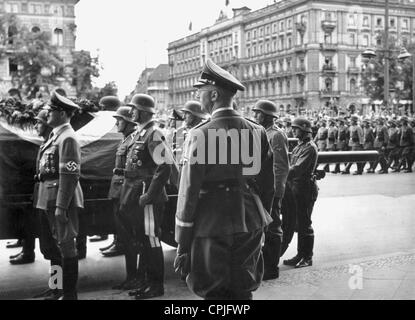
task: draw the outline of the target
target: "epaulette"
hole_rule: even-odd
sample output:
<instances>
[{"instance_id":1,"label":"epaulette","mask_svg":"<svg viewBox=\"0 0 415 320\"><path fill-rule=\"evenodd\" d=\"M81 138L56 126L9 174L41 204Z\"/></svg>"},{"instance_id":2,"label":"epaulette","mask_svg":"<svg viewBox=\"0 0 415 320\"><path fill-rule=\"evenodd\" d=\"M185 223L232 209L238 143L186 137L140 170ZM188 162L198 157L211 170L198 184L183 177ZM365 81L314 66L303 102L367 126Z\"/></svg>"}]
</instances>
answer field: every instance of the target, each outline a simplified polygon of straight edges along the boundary
<instances>
[{"instance_id":1,"label":"epaulette","mask_svg":"<svg viewBox=\"0 0 415 320\"><path fill-rule=\"evenodd\" d=\"M257 122L249 118L244 117L244 119L248 121L257 125L259 125Z\"/></svg>"},{"instance_id":2,"label":"epaulette","mask_svg":"<svg viewBox=\"0 0 415 320\"><path fill-rule=\"evenodd\" d=\"M195 129L199 128L208 123L212 120L211 119L207 119L209 120L203 121L194 127L193 126L192 130Z\"/></svg>"}]
</instances>

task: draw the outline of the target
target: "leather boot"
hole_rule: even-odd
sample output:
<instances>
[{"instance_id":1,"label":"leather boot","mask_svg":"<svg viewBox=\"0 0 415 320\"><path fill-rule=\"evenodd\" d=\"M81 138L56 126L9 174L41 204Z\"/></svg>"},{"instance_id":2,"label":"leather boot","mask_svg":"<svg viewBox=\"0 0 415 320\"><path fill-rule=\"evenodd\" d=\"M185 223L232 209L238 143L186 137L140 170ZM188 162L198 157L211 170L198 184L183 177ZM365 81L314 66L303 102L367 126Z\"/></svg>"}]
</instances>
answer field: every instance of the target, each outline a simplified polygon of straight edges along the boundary
<instances>
[{"instance_id":1,"label":"leather boot","mask_svg":"<svg viewBox=\"0 0 415 320\"><path fill-rule=\"evenodd\" d=\"M126 249L125 256L126 278L126 280L120 284L113 287L113 289L118 290L130 290L134 280L136 279L137 262L138 260L137 255L131 246L130 246Z\"/></svg>"},{"instance_id":2,"label":"leather boot","mask_svg":"<svg viewBox=\"0 0 415 320\"><path fill-rule=\"evenodd\" d=\"M313 249L314 243L314 235L303 235L298 237L298 250L299 254L297 255L301 256L301 258L294 267L298 268L304 267L308 266L311 266L312 264Z\"/></svg>"},{"instance_id":3,"label":"leather boot","mask_svg":"<svg viewBox=\"0 0 415 320\"><path fill-rule=\"evenodd\" d=\"M301 257L297 255L292 258L287 260L284 260L283 263L285 265L292 266L296 266L296 265L299 261L300 263Z\"/></svg>"},{"instance_id":4,"label":"leather boot","mask_svg":"<svg viewBox=\"0 0 415 320\"><path fill-rule=\"evenodd\" d=\"M43 293L35 297L43 297L45 301L46 300L56 300L60 299L63 295L63 291L62 288L57 288L53 289L49 289ZM59 260L51 259L50 264L51 268L53 265L54 267L58 266L62 267L62 260ZM51 284L48 285L51 286ZM52 273L51 276L53 275Z\"/></svg>"},{"instance_id":5,"label":"leather boot","mask_svg":"<svg viewBox=\"0 0 415 320\"><path fill-rule=\"evenodd\" d=\"M281 246L281 237L277 237L273 239L267 239L266 237L265 243L263 247L264 269L264 273L263 280L267 280L276 279L279 277L279 266L278 268L280 258Z\"/></svg>"},{"instance_id":6,"label":"leather boot","mask_svg":"<svg viewBox=\"0 0 415 320\"><path fill-rule=\"evenodd\" d=\"M72 258L64 258L63 261L63 296L60 300L78 300L77 291L78 269L78 260L77 256Z\"/></svg>"}]
</instances>

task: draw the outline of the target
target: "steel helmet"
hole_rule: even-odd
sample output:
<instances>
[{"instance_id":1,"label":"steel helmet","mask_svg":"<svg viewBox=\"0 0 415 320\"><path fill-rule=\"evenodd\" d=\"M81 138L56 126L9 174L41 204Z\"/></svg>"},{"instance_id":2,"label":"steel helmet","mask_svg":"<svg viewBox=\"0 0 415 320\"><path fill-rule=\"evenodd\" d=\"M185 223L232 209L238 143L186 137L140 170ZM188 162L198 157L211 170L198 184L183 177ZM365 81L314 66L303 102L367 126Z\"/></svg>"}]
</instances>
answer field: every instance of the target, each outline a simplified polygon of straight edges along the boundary
<instances>
[{"instance_id":1,"label":"steel helmet","mask_svg":"<svg viewBox=\"0 0 415 320\"><path fill-rule=\"evenodd\" d=\"M122 106L118 108L115 115L112 116L115 118L120 118L130 123L136 124L134 123L136 122L132 121L131 107L126 106Z\"/></svg>"},{"instance_id":2,"label":"steel helmet","mask_svg":"<svg viewBox=\"0 0 415 320\"><path fill-rule=\"evenodd\" d=\"M144 94L135 94L127 105L135 108L139 110L155 114L155 103L154 99L150 95Z\"/></svg>"},{"instance_id":3,"label":"steel helmet","mask_svg":"<svg viewBox=\"0 0 415 320\"><path fill-rule=\"evenodd\" d=\"M179 110L183 112L188 112L199 118L206 119L208 116L208 114L202 110L202 107L200 103L196 101L188 101L184 106L184 107Z\"/></svg>"},{"instance_id":4,"label":"steel helmet","mask_svg":"<svg viewBox=\"0 0 415 320\"><path fill-rule=\"evenodd\" d=\"M267 100L259 100L255 105L252 110L255 111L260 111L267 115L271 116L275 118L278 118L277 109L276 105L271 101Z\"/></svg>"},{"instance_id":5,"label":"steel helmet","mask_svg":"<svg viewBox=\"0 0 415 320\"><path fill-rule=\"evenodd\" d=\"M113 111L117 110L121 105L121 101L115 96L104 96L106 97L102 97L99 102L99 106L104 110L108 110Z\"/></svg>"},{"instance_id":6,"label":"steel helmet","mask_svg":"<svg viewBox=\"0 0 415 320\"><path fill-rule=\"evenodd\" d=\"M304 118L300 117L293 120L292 127L295 128L295 127L300 129L301 130L308 133L312 133L311 124L311 122Z\"/></svg>"}]
</instances>

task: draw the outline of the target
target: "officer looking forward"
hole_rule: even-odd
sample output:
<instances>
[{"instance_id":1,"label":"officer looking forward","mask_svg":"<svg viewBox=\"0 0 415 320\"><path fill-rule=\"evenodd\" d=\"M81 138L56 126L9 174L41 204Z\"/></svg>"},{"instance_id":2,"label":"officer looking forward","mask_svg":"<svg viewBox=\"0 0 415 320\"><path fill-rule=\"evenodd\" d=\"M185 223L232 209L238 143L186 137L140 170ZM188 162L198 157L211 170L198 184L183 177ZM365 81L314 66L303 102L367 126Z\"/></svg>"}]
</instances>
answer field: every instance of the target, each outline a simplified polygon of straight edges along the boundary
<instances>
[{"instance_id":1,"label":"officer looking forward","mask_svg":"<svg viewBox=\"0 0 415 320\"><path fill-rule=\"evenodd\" d=\"M175 237L178 244L177 254L174 264L175 270L185 274L190 271L186 280L189 288L196 294L206 299L252 299L252 292L259 287L263 274L263 262L261 250L264 227L271 222L271 218L264 208L253 181L268 155L269 146L264 128L242 117L232 106L233 98L237 91L246 89L235 77L215 64L210 60L206 61L199 81L195 85L203 107L211 116L211 120L196 127L190 133L190 147L182 170L176 215L176 232ZM243 153L252 150L250 154L260 162L261 167L254 171L244 170L248 165L243 162ZM240 148L232 148L232 143L239 143ZM273 178L270 186L265 187L273 188Z\"/></svg>"},{"instance_id":2,"label":"officer looking forward","mask_svg":"<svg viewBox=\"0 0 415 320\"><path fill-rule=\"evenodd\" d=\"M42 145L39 155L39 187L36 208L42 210L43 219L46 218L47 222L41 230L41 237L56 242L61 255L48 257L63 267L63 300L77 299L78 260L75 239L78 233L78 210L83 207L83 194L79 183L81 156L80 146L69 122L74 113L79 107L70 100L53 91L49 104L46 108L47 112L47 124L53 129L48 141Z\"/></svg>"},{"instance_id":3,"label":"officer looking forward","mask_svg":"<svg viewBox=\"0 0 415 320\"><path fill-rule=\"evenodd\" d=\"M266 198L270 199L266 201L272 203L272 207L269 208L273 222L269 225L265 234L265 242L263 247L264 265L264 273L263 280L267 280L274 279L279 277L279 264L282 239L281 216L281 203L284 195L286 182L289 168L288 147L288 140L284 131L275 126L273 119L278 117L276 105L272 102L267 100L259 100L252 109L254 113L255 120L266 129L266 133L270 144L272 155L262 171L265 174L257 179L259 188L263 185L262 180L270 177L270 172L273 172L274 189L268 190L261 190L261 192L266 193Z\"/></svg>"},{"instance_id":4,"label":"officer looking forward","mask_svg":"<svg viewBox=\"0 0 415 320\"><path fill-rule=\"evenodd\" d=\"M124 176L124 182L122 186L120 198L120 216L129 223L124 224L128 237L127 245L125 249L126 267L132 276L136 273L135 291L131 291L130 295L138 299L145 299L164 295L164 258L160 240L161 227L165 203L168 201L165 186L170 176L173 159L166 160L171 154L161 130L157 127L153 118L155 111L154 99L150 96L145 94L135 94L128 106L132 106L132 121L138 123L137 130L133 133L134 137L128 146ZM141 254L137 270L137 253Z\"/></svg>"},{"instance_id":5,"label":"officer looking forward","mask_svg":"<svg viewBox=\"0 0 415 320\"><path fill-rule=\"evenodd\" d=\"M293 121L294 134L299 140L299 144L293 151L291 157L291 164L287 181L290 185L296 202L296 213L298 228L297 255L290 260L284 260L284 264L298 268L312 266L312 261L314 241L314 234L311 217L315 201L317 197L317 186L313 177L317 162L318 153L316 145L311 139L311 123L307 120L303 118L298 118Z\"/></svg>"}]
</instances>

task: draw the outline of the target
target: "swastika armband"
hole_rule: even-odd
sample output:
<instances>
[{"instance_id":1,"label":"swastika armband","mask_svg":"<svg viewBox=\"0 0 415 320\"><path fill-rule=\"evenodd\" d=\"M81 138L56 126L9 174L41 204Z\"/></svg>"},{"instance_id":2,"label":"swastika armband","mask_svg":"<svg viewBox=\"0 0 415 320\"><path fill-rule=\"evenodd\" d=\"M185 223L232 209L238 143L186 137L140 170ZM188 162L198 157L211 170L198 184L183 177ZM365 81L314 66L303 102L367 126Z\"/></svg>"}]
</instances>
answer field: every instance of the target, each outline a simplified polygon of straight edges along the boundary
<instances>
[{"instance_id":1,"label":"swastika armband","mask_svg":"<svg viewBox=\"0 0 415 320\"><path fill-rule=\"evenodd\" d=\"M72 160L65 162L61 162L59 166L60 172L60 173L73 174L79 174L80 172L80 164Z\"/></svg>"}]
</instances>

